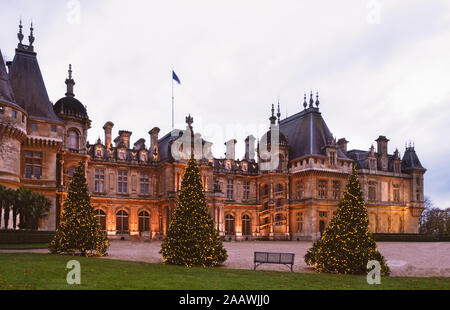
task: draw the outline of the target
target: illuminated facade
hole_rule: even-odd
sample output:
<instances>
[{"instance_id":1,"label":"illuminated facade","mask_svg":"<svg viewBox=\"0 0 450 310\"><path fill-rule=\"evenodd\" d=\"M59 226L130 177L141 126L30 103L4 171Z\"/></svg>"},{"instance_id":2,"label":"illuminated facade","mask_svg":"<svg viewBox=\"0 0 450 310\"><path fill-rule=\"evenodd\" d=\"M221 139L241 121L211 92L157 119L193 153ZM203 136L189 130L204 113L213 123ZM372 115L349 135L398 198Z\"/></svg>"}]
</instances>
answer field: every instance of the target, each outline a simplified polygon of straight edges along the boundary
<instances>
[{"instance_id":1,"label":"illuminated facade","mask_svg":"<svg viewBox=\"0 0 450 310\"><path fill-rule=\"evenodd\" d=\"M235 139L227 142L227 155L225 159L211 157L211 143L202 139L200 134L193 134L193 117L186 117L187 127L161 136L159 128L155 127L149 131L149 146L142 138L131 144L131 131L120 130L113 141L113 122L104 124L104 140L98 140L93 145L86 141L91 122L84 105L75 98L71 67L66 81L67 93L53 105L49 100L34 50L32 32L29 45L22 44L23 35L20 28L18 45L14 59L5 65L0 56L0 184L13 188L25 186L44 194L52 201L52 208L48 217L39 224L41 229L54 230L57 225L70 179L79 161L86 162L86 174L93 205L102 225L110 237L162 239L168 227L187 161L178 155L190 152L179 141L188 135L197 147L194 151L198 162L211 215L220 233L227 240L277 239L314 240L318 238L333 216L345 187L352 165L356 165L366 200L371 231L378 233L418 233L418 218L423 210L423 176L425 172L412 145L406 148L402 158L397 150L392 154L388 153L388 139L382 135L376 140L377 148L371 147L367 150L348 150L345 138L335 140L320 113L318 96L305 98L297 113L285 119L274 116L274 106L269 121L274 131L268 131L255 147L255 137L249 136L245 141L246 151L242 160L235 159ZM268 153L273 147L272 133L277 133L277 153ZM276 165L267 169L265 165L276 156Z\"/></svg>"}]
</instances>

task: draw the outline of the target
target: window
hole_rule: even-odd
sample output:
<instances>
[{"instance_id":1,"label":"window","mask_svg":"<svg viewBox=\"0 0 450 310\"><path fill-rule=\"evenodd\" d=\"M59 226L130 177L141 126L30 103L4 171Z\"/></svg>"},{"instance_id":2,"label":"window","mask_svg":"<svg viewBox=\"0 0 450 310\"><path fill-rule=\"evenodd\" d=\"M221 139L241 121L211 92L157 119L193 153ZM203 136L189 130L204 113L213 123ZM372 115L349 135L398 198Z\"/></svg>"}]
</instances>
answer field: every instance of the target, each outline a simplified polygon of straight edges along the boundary
<instances>
[{"instance_id":1,"label":"window","mask_svg":"<svg viewBox=\"0 0 450 310\"><path fill-rule=\"evenodd\" d=\"M326 218L327 216L327 212L325 211L319 211L319 217L322 218Z\"/></svg>"},{"instance_id":2,"label":"window","mask_svg":"<svg viewBox=\"0 0 450 310\"><path fill-rule=\"evenodd\" d=\"M393 184L393 198L394 202L400 202L400 185L398 184Z\"/></svg>"},{"instance_id":3,"label":"window","mask_svg":"<svg viewBox=\"0 0 450 310\"><path fill-rule=\"evenodd\" d=\"M127 175L127 171L119 171L118 174L118 193L127 193L127 180L128 182Z\"/></svg>"},{"instance_id":4,"label":"window","mask_svg":"<svg viewBox=\"0 0 450 310\"><path fill-rule=\"evenodd\" d=\"M234 199L233 198L233 180L231 179L227 179L226 192L226 198L230 200Z\"/></svg>"},{"instance_id":5,"label":"window","mask_svg":"<svg viewBox=\"0 0 450 310\"><path fill-rule=\"evenodd\" d=\"M101 226L103 230L106 230L106 215L104 211L100 209L96 209L95 212L97 219L98 219Z\"/></svg>"},{"instance_id":6,"label":"window","mask_svg":"<svg viewBox=\"0 0 450 310\"><path fill-rule=\"evenodd\" d=\"M25 151L25 178L30 179L40 179L42 174L42 153L40 152Z\"/></svg>"},{"instance_id":7,"label":"window","mask_svg":"<svg viewBox=\"0 0 450 310\"><path fill-rule=\"evenodd\" d=\"M2 106L0 106L0 114L4 114L5 108Z\"/></svg>"},{"instance_id":8,"label":"window","mask_svg":"<svg viewBox=\"0 0 450 310\"><path fill-rule=\"evenodd\" d=\"M37 124L35 123L31 123L30 127L31 131L37 131Z\"/></svg>"},{"instance_id":9,"label":"window","mask_svg":"<svg viewBox=\"0 0 450 310\"><path fill-rule=\"evenodd\" d=\"M421 199L420 190L416 190L416 199L417 201L421 201Z\"/></svg>"},{"instance_id":10,"label":"window","mask_svg":"<svg viewBox=\"0 0 450 310\"><path fill-rule=\"evenodd\" d=\"M72 179L76 169L76 167L72 166L68 168L67 173L67 181L66 186L68 187Z\"/></svg>"},{"instance_id":11,"label":"window","mask_svg":"<svg viewBox=\"0 0 450 310\"><path fill-rule=\"evenodd\" d=\"M298 180L295 184L295 188L296 194L297 199L302 199L304 194L304 184L302 180Z\"/></svg>"},{"instance_id":12,"label":"window","mask_svg":"<svg viewBox=\"0 0 450 310\"><path fill-rule=\"evenodd\" d=\"M275 190L275 196L278 197L283 196L284 192L284 188L282 184L278 183L277 185L276 183Z\"/></svg>"},{"instance_id":13,"label":"window","mask_svg":"<svg viewBox=\"0 0 450 310\"><path fill-rule=\"evenodd\" d=\"M122 150L118 152L118 156L120 160L125 160L125 151Z\"/></svg>"},{"instance_id":14,"label":"window","mask_svg":"<svg viewBox=\"0 0 450 310\"><path fill-rule=\"evenodd\" d=\"M420 178L418 177L417 176L416 181L417 186L420 186Z\"/></svg>"},{"instance_id":15,"label":"window","mask_svg":"<svg viewBox=\"0 0 450 310\"><path fill-rule=\"evenodd\" d=\"M148 212L144 211L143 211L138 214L139 222L138 226L139 232L145 232L150 231L150 216Z\"/></svg>"},{"instance_id":16,"label":"window","mask_svg":"<svg viewBox=\"0 0 450 310\"><path fill-rule=\"evenodd\" d=\"M340 194L341 182L338 180L333 180L333 199L338 200L340 199Z\"/></svg>"},{"instance_id":17,"label":"window","mask_svg":"<svg viewBox=\"0 0 450 310\"><path fill-rule=\"evenodd\" d=\"M95 154L96 157L102 157L102 149L101 148L97 148Z\"/></svg>"},{"instance_id":18,"label":"window","mask_svg":"<svg viewBox=\"0 0 450 310\"><path fill-rule=\"evenodd\" d=\"M51 132L56 132L57 130L57 126L55 125L51 125Z\"/></svg>"},{"instance_id":19,"label":"window","mask_svg":"<svg viewBox=\"0 0 450 310\"><path fill-rule=\"evenodd\" d=\"M78 133L74 130L70 130L68 134L68 148L72 150L78 150L79 148L79 137Z\"/></svg>"},{"instance_id":20,"label":"window","mask_svg":"<svg viewBox=\"0 0 450 310\"><path fill-rule=\"evenodd\" d=\"M104 191L104 184L105 174L103 169L95 169L94 174L95 181L94 184L94 191L98 193L103 193Z\"/></svg>"},{"instance_id":21,"label":"window","mask_svg":"<svg viewBox=\"0 0 450 310\"><path fill-rule=\"evenodd\" d=\"M141 152L140 156L140 160L144 162L147 161L147 154L145 152Z\"/></svg>"},{"instance_id":22,"label":"window","mask_svg":"<svg viewBox=\"0 0 450 310\"><path fill-rule=\"evenodd\" d=\"M374 201L375 199L376 201L376 189L377 183L374 181L369 181L368 194L368 200Z\"/></svg>"},{"instance_id":23,"label":"window","mask_svg":"<svg viewBox=\"0 0 450 310\"><path fill-rule=\"evenodd\" d=\"M148 195L149 193L149 175L144 173L143 172L140 176L140 194L143 195Z\"/></svg>"},{"instance_id":24,"label":"window","mask_svg":"<svg viewBox=\"0 0 450 310\"><path fill-rule=\"evenodd\" d=\"M15 119L17 119L17 111L13 110L12 109L11 117Z\"/></svg>"},{"instance_id":25,"label":"window","mask_svg":"<svg viewBox=\"0 0 450 310\"><path fill-rule=\"evenodd\" d=\"M328 181L326 180L319 180L318 183L318 197L321 198L327 198L327 189Z\"/></svg>"},{"instance_id":26,"label":"window","mask_svg":"<svg viewBox=\"0 0 450 310\"><path fill-rule=\"evenodd\" d=\"M25 116L26 115L22 114L22 123L26 122L25 121ZM0 112L0 114L1 114L1 113Z\"/></svg>"},{"instance_id":27,"label":"window","mask_svg":"<svg viewBox=\"0 0 450 310\"><path fill-rule=\"evenodd\" d=\"M230 235L235 234L235 221L234 217L231 214L227 214L225 217L225 233L226 235Z\"/></svg>"},{"instance_id":28,"label":"window","mask_svg":"<svg viewBox=\"0 0 450 310\"><path fill-rule=\"evenodd\" d=\"M376 161L376 159L370 159L369 164L370 164L369 169L372 170L376 170L377 166Z\"/></svg>"},{"instance_id":29,"label":"window","mask_svg":"<svg viewBox=\"0 0 450 310\"><path fill-rule=\"evenodd\" d=\"M336 152L332 151L331 153L330 151L330 156L329 161L330 159L330 164L331 166L335 166L336 164Z\"/></svg>"},{"instance_id":30,"label":"window","mask_svg":"<svg viewBox=\"0 0 450 310\"><path fill-rule=\"evenodd\" d=\"M303 212L297 212L296 217L296 224L295 228L297 233L299 233L303 231Z\"/></svg>"},{"instance_id":31,"label":"window","mask_svg":"<svg viewBox=\"0 0 450 310\"><path fill-rule=\"evenodd\" d=\"M245 213L242 217L242 235L251 235L251 221L250 217L246 214Z\"/></svg>"},{"instance_id":32,"label":"window","mask_svg":"<svg viewBox=\"0 0 450 310\"><path fill-rule=\"evenodd\" d=\"M263 186L262 184L261 197L263 199L268 198L269 194L269 188L268 184L264 184Z\"/></svg>"},{"instance_id":33,"label":"window","mask_svg":"<svg viewBox=\"0 0 450 310\"><path fill-rule=\"evenodd\" d=\"M117 234L128 234L129 230L129 221L128 213L125 211L121 210L116 213L116 228Z\"/></svg>"},{"instance_id":34,"label":"window","mask_svg":"<svg viewBox=\"0 0 450 310\"><path fill-rule=\"evenodd\" d=\"M250 182L248 181L244 181L243 186L243 199L245 200L249 200L250 196Z\"/></svg>"},{"instance_id":35,"label":"window","mask_svg":"<svg viewBox=\"0 0 450 310\"><path fill-rule=\"evenodd\" d=\"M285 216L283 214L279 213L275 215L275 226L280 226L284 224L285 220Z\"/></svg>"}]
</instances>

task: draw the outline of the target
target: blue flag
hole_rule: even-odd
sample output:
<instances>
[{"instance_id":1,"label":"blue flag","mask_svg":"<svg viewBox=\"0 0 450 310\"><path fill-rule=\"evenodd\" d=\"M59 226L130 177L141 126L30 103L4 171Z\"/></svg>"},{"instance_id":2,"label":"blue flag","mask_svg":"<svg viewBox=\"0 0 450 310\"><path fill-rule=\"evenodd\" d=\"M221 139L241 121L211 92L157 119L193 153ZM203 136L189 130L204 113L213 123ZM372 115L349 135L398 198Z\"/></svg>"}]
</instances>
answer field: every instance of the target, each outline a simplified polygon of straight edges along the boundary
<instances>
[{"instance_id":1,"label":"blue flag","mask_svg":"<svg viewBox=\"0 0 450 310\"><path fill-rule=\"evenodd\" d=\"M172 69L172 76L173 80L175 80L178 84L182 84L181 83L178 77L174 71Z\"/></svg>"}]
</instances>

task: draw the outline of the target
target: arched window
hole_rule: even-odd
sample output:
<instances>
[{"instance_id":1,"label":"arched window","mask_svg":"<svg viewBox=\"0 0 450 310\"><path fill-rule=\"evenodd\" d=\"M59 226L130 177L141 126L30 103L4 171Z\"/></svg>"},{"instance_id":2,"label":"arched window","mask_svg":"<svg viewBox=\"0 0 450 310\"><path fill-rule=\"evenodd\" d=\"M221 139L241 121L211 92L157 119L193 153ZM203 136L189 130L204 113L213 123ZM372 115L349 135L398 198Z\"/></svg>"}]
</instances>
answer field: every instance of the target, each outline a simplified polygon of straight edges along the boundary
<instances>
[{"instance_id":1,"label":"arched window","mask_svg":"<svg viewBox=\"0 0 450 310\"><path fill-rule=\"evenodd\" d=\"M245 213L242 217L242 235L251 235L251 221L250 217L246 214Z\"/></svg>"},{"instance_id":2,"label":"arched window","mask_svg":"<svg viewBox=\"0 0 450 310\"><path fill-rule=\"evenodd\" d=\"M117 234L128 234L129 232L129 219L127 211L121 210L116 213L116 228Z\"/></svg>"},{"instance_id":3,"label":"arched window","mask_svg":"<svg viewBox=\"0 0 450 310\"><path fill-rule=\"evenodd\" d=\"M68 134L68 147L69 149L78 150L79 148L79 137L78 133L74 130L70 130Z\"/></svg>"},{"instance_id":4,"label":"arched window","mask_svg":"<svg viewBox=\"0 0 450 310\"><path fill-rule=\"evenodd\" d=\"M104 211L100 209L96 209L98 210L95 210L95 215L96 213L97 219L98 219L103 230L106 230L106 215Z\"/></svg>"},{"instance_id":5,"label":"arched window","mask_svg":"<svg viewBox=\"0 0 450 310\"><path fill-rule=\"evenodd\" d=\"M139 232L143 232L150 231L150 216L148 212L144 211L143 211L138 214L139 220Z\"/></svg>"},{"instance_id":6,"label":"arched window","mask_svg":"<svg viewBox=\"0 0 450 310\"><path fill-rule=\"evenodd\" d=\"M225 217L225 234L227 235L231 235L235 234L235 219L231 214L227 214Z\"/></svg>"}]
</instances>

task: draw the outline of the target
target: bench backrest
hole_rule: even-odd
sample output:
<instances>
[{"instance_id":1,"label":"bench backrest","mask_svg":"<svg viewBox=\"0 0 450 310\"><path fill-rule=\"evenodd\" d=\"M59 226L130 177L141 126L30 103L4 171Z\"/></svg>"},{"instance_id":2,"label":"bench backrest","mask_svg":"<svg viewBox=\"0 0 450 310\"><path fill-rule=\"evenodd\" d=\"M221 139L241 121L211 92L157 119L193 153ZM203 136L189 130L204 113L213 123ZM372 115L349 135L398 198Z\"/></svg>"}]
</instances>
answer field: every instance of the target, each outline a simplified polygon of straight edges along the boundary
<instances>
[{"instance_id":1,"label":"bench backrest","mask_svg":"<svg viewBox=\"0 0 450 310\"><path fill-rule=\"evenodd\" d=\"M254 262L257 263L270 263L289 264L293 264L294 262L294 258L295 254L293 253L284 253L262 252L254 252Z\"/></svg>"}]
</instances>

